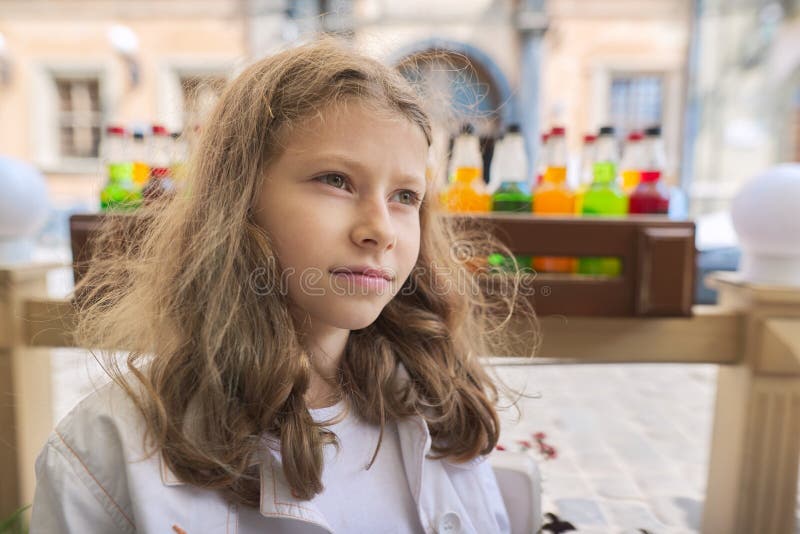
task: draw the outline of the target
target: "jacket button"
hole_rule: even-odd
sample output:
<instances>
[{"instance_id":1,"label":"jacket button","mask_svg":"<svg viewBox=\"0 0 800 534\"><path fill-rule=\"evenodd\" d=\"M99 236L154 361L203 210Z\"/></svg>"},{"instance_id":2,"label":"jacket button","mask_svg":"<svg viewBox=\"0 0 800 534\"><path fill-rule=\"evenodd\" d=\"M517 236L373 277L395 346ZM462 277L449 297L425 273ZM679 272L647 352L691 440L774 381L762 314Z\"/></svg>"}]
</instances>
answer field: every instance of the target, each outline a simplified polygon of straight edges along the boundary
<instances>
[{"instance_id":1,"label":"jacket button","mask_svg":"<svg viewBox=\"0 0 800 534\"><path fill-rule=\"evenodd\" d=\"M461 531L461 521L459 515L454 512L448 512L443 514L439 520L438 525L437 534L459 534Z\"/></svg>"}]
</instances>

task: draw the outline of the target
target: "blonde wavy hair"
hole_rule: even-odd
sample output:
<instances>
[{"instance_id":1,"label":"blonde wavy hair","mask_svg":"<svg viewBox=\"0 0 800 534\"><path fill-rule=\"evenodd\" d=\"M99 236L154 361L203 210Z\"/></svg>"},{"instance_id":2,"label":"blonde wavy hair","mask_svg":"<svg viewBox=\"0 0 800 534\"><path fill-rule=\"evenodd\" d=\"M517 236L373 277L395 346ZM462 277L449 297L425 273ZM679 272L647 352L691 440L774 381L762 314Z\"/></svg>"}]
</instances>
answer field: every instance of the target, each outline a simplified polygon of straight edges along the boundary
<instances>
[{"instance_id":1,"label":"blonde wavy hair","mask_svg":"<svg viewBox=\"0 0 800 534\"><path fill-rule=\"evenodd\" d=\"M253 211L267 167L274 161L292 127L330 105L351 100L374 104L417 123L430 141L431 126L417 94L396 71L327 38L270 56L250 66L227 86L207 122L188 165L185 187L172 199L145 208L136 215L136 227L108 225L95 243L96 254L74 294L78 310L77 343L96 350L108 373L127 392L144 417L151 454L160 451L169 467L183 482L227 491L236 502L257 506L260 492L256 461L266 433L279 439L285 477L295 494L307 500L322 491L323 444L335 442L335 436L311 418L304 398L310 382L311 359L287 306L287 297L279 292L254 291L249 281L257 270L273 281L281 277L269 237L254 221ZM383 428L386 422L420 413L430 426L433 456L459 462L493 451L499 436L498 390L477 356L501 353L510 336L510 317L530 319L531 330L536 324L527 299L520 298L517 274L493 275L489 284L477 274L486 272L482 258L493 252L511 253L486 230L439 213L434 189L421 205L421 248L417 264L405 285L372 325L350 334L338 377L342 393L359 416ZM506 282L503 291L489 291L501 275ZM113 349L130 350L122 366ZM399 381L400 363L409 376Z\"/></svg>"}]
</instances>

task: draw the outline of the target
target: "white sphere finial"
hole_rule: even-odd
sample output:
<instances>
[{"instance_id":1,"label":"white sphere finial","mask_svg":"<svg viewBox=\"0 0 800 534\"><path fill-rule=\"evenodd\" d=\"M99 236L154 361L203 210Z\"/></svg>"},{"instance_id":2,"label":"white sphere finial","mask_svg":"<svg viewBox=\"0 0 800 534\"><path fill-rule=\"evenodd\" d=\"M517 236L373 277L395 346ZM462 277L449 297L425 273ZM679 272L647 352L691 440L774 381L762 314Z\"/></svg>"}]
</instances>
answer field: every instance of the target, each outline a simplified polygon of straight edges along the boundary
<instances>
[{"instance_id":1,"label":"white sphere finial","mask_svg":"<svg viewBox=\"0 0 800 534\"><path fill-rule=\"evenodd\" d=\"M130 27L118 24L109 27L108 38L115 51L125 56L133 56L139 51L139 40L137 35Z\"/></svg>"},{"instance_id":2,"label":"white sphere finial","mask_svg":"<svg viewBox=\"0 0 800 534\"><path fill-rule=\"evenodd\" d=\"M0 264L16 263L30 261L35 237L46 221L50 208L46 183L41 173L29 164L8 157L0 156L0 227Z\"/></svg>"},{"instance_id":3,"label":"white sphere finial","mask_svg":"<svg viewBox=\"0 0 800 534\"><path fill-rule=\"evenodd\" d=\"M733 199L732 208L732 219L742 250L741 264L739 270L744 280L757 283L774 284L800 287L800 164L782 164L771 168L746 183Z\"/></svg>"}]
</instances>

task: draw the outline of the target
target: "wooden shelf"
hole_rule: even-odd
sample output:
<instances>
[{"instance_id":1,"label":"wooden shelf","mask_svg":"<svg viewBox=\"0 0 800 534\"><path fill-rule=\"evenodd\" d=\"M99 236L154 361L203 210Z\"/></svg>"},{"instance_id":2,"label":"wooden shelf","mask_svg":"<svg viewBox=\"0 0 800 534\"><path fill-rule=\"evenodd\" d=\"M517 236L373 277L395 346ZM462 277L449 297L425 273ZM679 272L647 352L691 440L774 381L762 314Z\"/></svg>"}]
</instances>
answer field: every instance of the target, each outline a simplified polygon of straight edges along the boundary
<instances>
[{"instance_id":1,"label":"wooden shelf","mask_svg":"<svg viewBox=\"0 0 800 534\"><path fill-rule=\"evenodd\" d=\"M674 221L662 216L633 216L622 218L588 217L548 217L525 214L492 214L468 216L452 215L467 224L479 225L492 232L516 254L547 256L606 256L620 258L623 273L619 277L539 273L535 276L526 278L526 289L539 315L561 314L573 316L690 316L693 302L695 273L695 224L691 221ZM130 229L137 224L136 213L128 214L82 214L70 216L70 229L76 282L80 279L92 257L92 240L105 221L113 221L120 229L120 236L134 236Z\"/></svg>"}]
</instances>

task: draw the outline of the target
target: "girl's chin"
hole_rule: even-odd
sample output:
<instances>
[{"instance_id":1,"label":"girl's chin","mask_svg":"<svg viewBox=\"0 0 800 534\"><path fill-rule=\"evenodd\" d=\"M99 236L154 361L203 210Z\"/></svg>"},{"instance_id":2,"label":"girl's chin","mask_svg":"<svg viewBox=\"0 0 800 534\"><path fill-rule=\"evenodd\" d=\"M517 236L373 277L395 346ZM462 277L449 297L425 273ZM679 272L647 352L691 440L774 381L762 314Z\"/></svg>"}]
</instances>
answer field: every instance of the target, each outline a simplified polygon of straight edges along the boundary
<instances>
[{"instance_id":1,"label":"girl's chin","mask_svg":"<svg viewBox=\"0 0 800 534\"><path fill-rule=\"evenodd\" d=\"M362 302L340 302L334 303L330 306L309 306L304 313L299 305L293 314L297 318L298 311L301 316L306 315L316 318L316 322L323 323L334 328L349 330L360 330L369 326L377 320L384 306L377 303L361 301Z\"/></svg>"},{"instance_id":2,"label":"girl's chin","mask_svg":"<svg viewBox=\"0 0 800 534\"><path fill-rule=\"evenodd\" d=\"M337 314L329 319L328 324L338 328L350 330L360 330L369 326L375 322L380 314L380 310L376 313L368 313L352 314L347 317L344 316L344 313Z\"/></svg>"}]
</instances>

